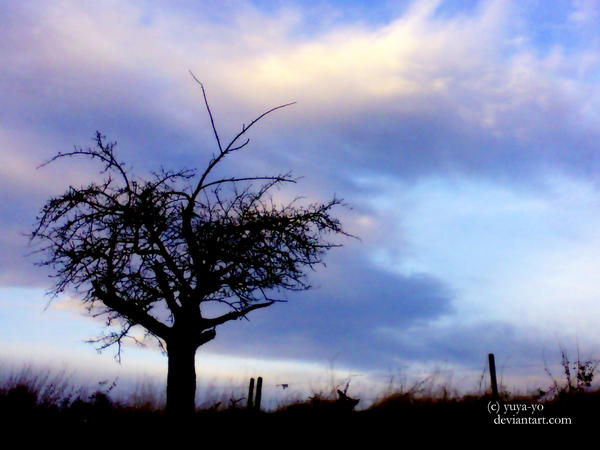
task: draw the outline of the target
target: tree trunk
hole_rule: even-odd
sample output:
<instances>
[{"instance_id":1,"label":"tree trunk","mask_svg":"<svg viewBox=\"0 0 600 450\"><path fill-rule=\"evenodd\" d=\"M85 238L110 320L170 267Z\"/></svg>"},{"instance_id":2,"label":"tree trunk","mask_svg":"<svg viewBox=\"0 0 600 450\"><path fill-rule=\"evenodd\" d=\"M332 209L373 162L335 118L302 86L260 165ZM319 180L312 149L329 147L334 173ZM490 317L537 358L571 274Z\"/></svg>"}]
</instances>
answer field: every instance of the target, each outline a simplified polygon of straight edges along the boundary
<instances>
[{"instance_id":1,"label":"tree trunk","mask_svg":"<svg viewBox=\"0 0 600 450\"><path fill-rule=\"evenodd\" d=\"M198 347L185 341L175 340L167 343L168 365L167 388L167 414L173 418L191 416L195 410L196 379L195 364L195 354Z\"/></svg>"}]
</instances>

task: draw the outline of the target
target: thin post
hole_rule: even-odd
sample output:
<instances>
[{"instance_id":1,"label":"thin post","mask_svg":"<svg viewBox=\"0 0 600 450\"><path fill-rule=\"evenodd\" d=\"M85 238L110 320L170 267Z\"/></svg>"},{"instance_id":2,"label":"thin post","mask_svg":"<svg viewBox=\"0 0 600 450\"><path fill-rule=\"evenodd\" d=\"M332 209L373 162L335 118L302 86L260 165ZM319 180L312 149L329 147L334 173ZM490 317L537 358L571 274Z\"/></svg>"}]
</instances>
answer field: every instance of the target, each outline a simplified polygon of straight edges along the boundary
<instances>
[{"instance_id":1,"label":"thin post","mask_svg":"<svg viewBox=\"0 0 600 450\"><path fill-rule=\"evenodd\" d=\"M254 382L255 382L254 378L251 378L249 383L249 387L247 403L247 408L252 410L253 406L254 386Z\"/></svg>"},{"instance_id":2,"label":"thin post","mask_svg":"<svg viewBox=\"0 0 600 450\"><path fill-rule=\"evenodd\" d=\"M495 354L491 353L488 355L489 359L489 365L491 385L492 392L492 396L494 400L498 400L498 392L496 375L495 360L494 355Z\"/></svg>"},{"instance_id":3,"label":"thin post","mask_svg":"<svg viewBox=\"0 0 600 450\"><path fill-rule=\"evenodd\" d=\"M258 377L257 381L256 390L255 404L254 406L257 411L260 411L261 404L262 390L262 384L263 380L262 377Z\"/></svg>"}]
</instances>

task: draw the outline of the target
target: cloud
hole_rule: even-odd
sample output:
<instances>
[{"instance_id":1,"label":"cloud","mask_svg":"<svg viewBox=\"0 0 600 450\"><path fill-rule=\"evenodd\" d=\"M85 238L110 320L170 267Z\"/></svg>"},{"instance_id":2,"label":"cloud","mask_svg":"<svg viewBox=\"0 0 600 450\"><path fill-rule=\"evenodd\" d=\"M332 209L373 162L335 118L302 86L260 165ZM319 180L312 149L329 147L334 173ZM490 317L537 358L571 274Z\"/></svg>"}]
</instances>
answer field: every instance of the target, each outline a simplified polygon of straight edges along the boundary
<instances>
[{"instance_id":1,"label":"cloud","mask_svg":"<svg viewBox=\"0 0 600 450\"><path fill-rule=\"evenodd\" d=\"M535 334L541 330L532 330L526 332L506 322L493 320L473 322L466 320L461 323L461 319L454 316L410 327L402 330L385 327L379 328L378 332L385 336L397 345L397 358L406 361L414 361L427 362L444 360L459 365L474 368L481 364L490 352L503 358L516 357L521 363L542 357L543 347L540 336Z\"/></svg>"},{"instance_id":2,"label":"cloud","mask_svg":"<svg viewBox=\"0 0 600 450\"><path fill-rule=\"evenodd\" d=\"M289 302L250 314L249 321L230 323L217 329L217 339L202 347L199 352L216 353L233 357L272 360L305 361L323 365L332 364L367 372L399 369L413 376L415 370L436 371L443 366L457 373L476 375L485 368L488 354L494 353L507 378L522 386L528 375L535 375L537 382L545 379L547 366L557 373L561 347L573 354L579 345L586 357L594 357L597 350L593 337L568 326L559 330L540 321L514 322L514 318L465 312L460 298L450 285L429 275L400 275L356 260L354 256L344 255L318 273L321 282L315 290L289 297ZM338 270L344 270L343 276L338 275Z\"/></svg>"},{"instance_id":3,"label":"cloud","mask_svg":"<svg viewBox=\"0 0 600 450\"><path fill-rule=\"evenodd\" d=\"M573 225L596 217L584 214L585 204L569 210L564 201L546 200L556 186L573 189L573 183L548 182L549 174L590 182L584 198L593 200L597 189L600 89L597 82L600 66L598 30L593 27L598 9L586 2L555 8L501 1L485 1L461 8L449 2L415 1L389 15L372 11L361 20L352 6L300 5L272 8L237 2L178 2L176 6L134 1L80 2L66 1L6 4L0 17L0 50L4 70L0 86L1 117L0 138L4 161L0 174L2 285L42 285L48 281L21 256L28 249L18 233L32 221L45 198L74 184L86 183L98 171L83 162L55 164L37 172L34 167L57 152L88 143L97 128L119 143L118 153L141 174L155 168L201 167L216 149L199 88L187 73L190 68L204 83L223 140L269 107L295 100L299 103L266 119L250 133L251 147L226 163L223 170L250 175L280 173L290 169L306 178L293 189L313 200L338 194L356 208L342 215L350 231L363 238L364 248L347 252L316 277L322 287L251 317L251 322L223 327L213 349L274 357L329 359L339 352L347 363L369 366L400 354L412 360L440 357L447 351L456 360L472 365L489 346L477 343L477 335L489 328L491 336L508 336L512 346L524 341L524 354L533 354L535 336L524 336L509 314L490 319L489 311L465 308L482 294L480 280L451 277L461 269L494 267L513 258L509 268L529 257L526 268L545 267L532 278L498 276L491 285L519 286L521 294L497 302L507 309L537 292L552 293L543 277L550 273L561 286L561 305L574 281L593 274L591 251L581 253L584 245L555 237L564 231L540 227L540 220L570 228L566 217L549 213L555 207L571 215ZM469 315L474 323L435 328L435 321ZM586 283L577 301L582 310L589 307L595 291ZM596 236L588 227L572 226L570 232L587 238ZM540 230L544 231L546 254L534 246ZM520 253L504 252L516 246L513 231L519 235ZM565 259L582 261L562 271ZM470 244L463 255L456 246ZM539 261L552 261L553 271Z\"/></svg>"},{"instance_id":4,"label":"cloud","mask_svg":"<svg viewBox=\"0 0 600 450\"><path fill-rule=\"evenodd\" d=\"M97 127L119 142L118 151L141 172L159 167L201 166L215 148L199 91L187 73L189 67L205 82L223 140L266 108L293 99L299 103L260 124L252 134L253 146L226 165L228 171L275 174L293 168L295 174L308 176L298 188L313 198L334 191L359 208L369 207L353 200L370 192L354 180L359 176L382 177L392 180L413 181L432 176L487 177L530 185L551 170L566 171L576 176L592 177L598 168L597 133L598 88L593 75L600 65L592 42L564 51L558 42L539 49L535 40L528 37L525 17L536 13L509 2L480 2L473 8L449 12L446 2L418 1L385 21L334 21L335 10L322 19L330 24L302 34L313 12L294 7L262 11L250 4L226 3L222 9L181 3L172 9L135 2L86 3L64 1L7 5L1 20L6 38L0 48L6 65L0 97L4 107L0 138L6 160L0 187L21 205L3 212L3 224L20 224L34 217L45 192L58 192L70 182L82 182L92 172L78 164L64 164L36 172L32 168L56 152L87 143ZM384 216L368 216L373 228L388 229L397 226ZM584 17L578 5L573 17Z\"/></svg>"},{"instance_id":5,"label":"cloud","mask_svg":"<svg viewBox=\"0 0 600 450\"><path fill-rule=\"evenodd\" d=\"M396 350L378 337L377 328L383 326L406 328L416 323L426 322L452 312L453 292L440 281L425 274L406 276L390 273L370 265L362 253L355 251L340 251L338 255L328 261L327 267L320 269L313 278L315 289L296 294L287 294L288 303L274 305L266 310L250 314L248 323L242 322L231 323L218 329L218 338L207 346L207 350L240 355L253 355L266 358L297 358L325 362L335 357L345 364L367 367L387 361Z\"/></svg>"},{"instance_id":6,"label":"cloud","mask_svg":"<svg viewBox=\"0 0 600 450\"><path fill-rule=\"evenodd\" d=\"M597 22L600 17L600 12L597 3L590 0L576 0L573 2L574 6L572 11L569 15L568 20L577 27L597 26Z\"/></svg>"},{"instance_id":7,"label":"cloud","mask_svg":"<svg viewBox=\"0 0 600 450\"><path fill-rule=\"evenodd\" d=\"M205 82L221 129L230 131L272 105L297 99L298 105L261 129L259 140L283 161L306 161L297 168L343 162L344 169L387 173L406 178L442 172L490 173L520 179L550 165L589 175L599 165L592 144L597 138L595 108L600 92L592 77L599 65L594 47L570 48L568 54L555 45L543 53L523 37L524 27L515 25L522 10L507 2L480 2L478 7L439 17L436 13L445 3L420 0L385 24L341 23L312 35L297 34L307 20L300 9L281 9L266 14L247 4L230 14L218 14L210 8L145 8L137 2L110 2L112 6L66 2L43 3L36 9L12 6L3 21L14 45L2 47L7 63L6 82L13 88L2 92L14 126L27 127L52 126L68 144L87 138L98 127L123 142L128 156L144 149L151 163L164 159L166 150L179 161L197 161L199 142L211 140L199 93L186 72L190 68ZM268 165L265 153L258 158Z\"/></svg>"}]
</instances>

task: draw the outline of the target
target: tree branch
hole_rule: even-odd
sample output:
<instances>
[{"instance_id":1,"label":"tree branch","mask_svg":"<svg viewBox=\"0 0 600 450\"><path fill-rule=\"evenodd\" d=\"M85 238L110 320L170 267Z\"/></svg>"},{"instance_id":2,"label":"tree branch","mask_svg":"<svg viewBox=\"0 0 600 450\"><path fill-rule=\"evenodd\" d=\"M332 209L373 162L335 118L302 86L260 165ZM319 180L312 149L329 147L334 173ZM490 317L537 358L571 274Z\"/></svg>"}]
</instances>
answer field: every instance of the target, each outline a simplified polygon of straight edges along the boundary
<instances>
[{"instance_id":1,"label":"tree branch","mask_svg":"<svg viewBox=\"0 0 600 450\"><path fill-rule=\"evenodd\" d=\"M191 69L189 72L193 78L200 86L202 91L205 104L206 108L208 112L211 123L212 128L217 142L220 153L223 153L223 151L216 127L214 121L210 107L207 98L203 83L198 80L198 78L192 73Z\"/></svg>"},{"instance_id":2,"label":"tree branch","mask_svg":"<svg viewBox=\"0 0 600 450\"><path fill-rule=\"evenodd\" d=\"M114 294L110 294L100 288L100 283L96 282L92 282L93 286L93 295L101 301L109 308L117 312L129 320L133 324L137 324L141 325L153 334L162 339L166 340L170 334L171 328L156 319L140 308Z\"/></svg>"},{"instance_id":3,"label":"tree branch","mask_svg":"<svg viewBox=\"0 0 600 450\"><path fill-rule=\"evenodd\" d=\"M255 304L238 311L234 311L215 318L209 319L203 319L203 324L205 328L215 327L229 321L244 317L250 312L257 309L264 308L270 306L276 302L275 299L267 302Z\"/></svg>"}]
</instances>

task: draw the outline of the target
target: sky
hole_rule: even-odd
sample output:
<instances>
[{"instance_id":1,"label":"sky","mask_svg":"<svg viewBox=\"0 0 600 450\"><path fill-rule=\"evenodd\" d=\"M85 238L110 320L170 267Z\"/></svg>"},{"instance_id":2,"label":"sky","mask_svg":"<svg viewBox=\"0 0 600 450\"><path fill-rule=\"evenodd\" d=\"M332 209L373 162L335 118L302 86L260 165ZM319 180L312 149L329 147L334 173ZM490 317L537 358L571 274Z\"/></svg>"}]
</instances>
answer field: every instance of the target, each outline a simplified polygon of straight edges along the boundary
<instances>
[{"instance_id":1,"label":"sky","mask_svg":"<svg viewBox=\"0 0 600 450\"><path fill-rule=\"evenodd\" d=\"M117 152L141 176L159 168L205 167L216 147L201 91L189 72L203 81L220 136L233 137L243 125L271 107L291 102L297 103L270 115L251 129L249 146L226 163L224 170L243 176L280 174L290 170L302 180L277 196L303 195L309 203L339 196L350 206L336 211L346 230L361 239L346 239L326 256L326 265L310 275L315 289L287 295L288 302L253 312L248 319L219 327L217 337L197 353L198 380L237 382L260 373L274 393L279 382L305 390L352 380L353 389L401 380L438 379L452 387L476 389L490 352L495 354L503 384L520 389L551 383L546 367L558 376L561 348L584 359L598 359L600 220L600 151L600 7L596 1L443 1L427 0L384 2L320 1L49 1L0 2L0 154L0 356L6 365L30 362L70 368L91 378L118 373L123 377L165 377L167 360L154 346L125 348L120 366L109 348L100 355L85 341L102 333L103 323L85 315L76 297L66 295L48 304L49 272L35 266L28 237L43 202L73 186L100 179L97 168L84 161L64 161L36 168L58 152L91 145L96 129L117 143Z\"/></svg>"}]
</instances>

